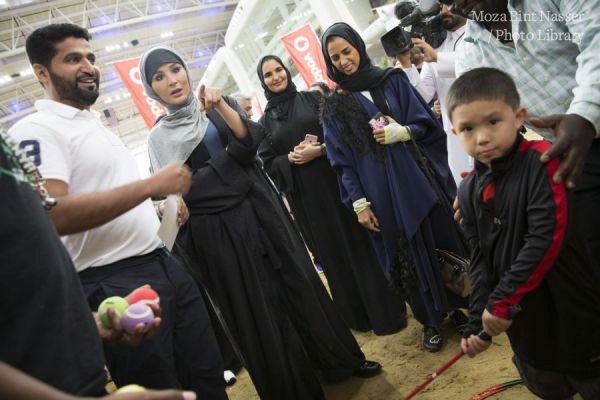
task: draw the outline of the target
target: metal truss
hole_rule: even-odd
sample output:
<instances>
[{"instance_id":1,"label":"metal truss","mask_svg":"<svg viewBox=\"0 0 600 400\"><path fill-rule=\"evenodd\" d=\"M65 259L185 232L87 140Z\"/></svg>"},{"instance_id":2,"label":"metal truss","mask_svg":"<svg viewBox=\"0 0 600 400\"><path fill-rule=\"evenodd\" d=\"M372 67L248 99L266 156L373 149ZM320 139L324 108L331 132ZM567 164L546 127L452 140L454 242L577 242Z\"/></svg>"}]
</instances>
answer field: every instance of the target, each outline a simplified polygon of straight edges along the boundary
<instances>
[{"instance_id":1,"label":"metal truss","mask_svg":"<svg viewBox=\"0 0 600 400\"><path fill-rule=\"evenodd\" d=\"M213 12L232 12L237 2L232 0L180 0L172 1L150 0L134 0L66 1L62 0L35 4L0 11L0 69L10 65L12 71L17 71L24 66L24 40L34 29L52 23L72 23L86 27L93 35L115 29L128 38L139 36L139 44L111 52L104 49L103 44L95 48L94 43L103 43L93 38L92 44L102 70L101 95L97 103L98 107L103 107L103 99L117 92L123 86L112 65L115 61L138 57L145 51L158 44L170 46L180 53L187 62L194 67L191 78L198 79L216 51L225 44L226 24L215 26ZM8 127L12 122L32 112L34 101L44 97L42 86L30 76L15 76L10 82L0 86L0 126ZM118 110L119 119L130 119L138 114L130 100L123 99L106 106ZM165 18L176 33L173 37L157 42L156 35L157 27L156 20ZM153 22L155 27L151 28L147 25Z\"/></svg>"},{"instance_id":2,"label":"metal truss","mask_svg":"<svg viewBox=\"0 0 600 400\"><path fill-rule=\"evenodd\" d=\"M2 11L0 19L0 58L23 54L25 38L34 30L42 26L54 23L73 23L87 28L92 34L135 24L143 24L161 18L187 13L193 13L216 8L228 7L233 8L238 2L234 0L178 0L172 1L150 0L106 0L62 1L61 0L35 4Z\"/></svg>"}]
</instances>

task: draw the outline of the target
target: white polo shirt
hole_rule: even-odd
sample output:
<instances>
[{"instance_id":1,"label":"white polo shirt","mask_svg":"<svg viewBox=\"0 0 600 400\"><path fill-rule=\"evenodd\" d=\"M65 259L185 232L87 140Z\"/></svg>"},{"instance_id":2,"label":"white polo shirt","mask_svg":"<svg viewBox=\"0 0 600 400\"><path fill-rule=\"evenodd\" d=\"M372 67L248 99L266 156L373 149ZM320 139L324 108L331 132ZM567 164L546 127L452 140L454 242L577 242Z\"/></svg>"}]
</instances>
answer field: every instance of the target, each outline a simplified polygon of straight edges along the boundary
<instances>
[{"instance_id":1,"label":"white polo shirt","mask_svg":"<svg viewBox=\"0 0 600 400\"><path fill-rule=\"evenodd\" d=\"M105 191L139 180L140 178L135 160L120 139L103 125L96 111L81 110L52 100L40 100L35 103L37 112L24 118L12 127L9 132L33 160L36 164L44 179L55 179L68 183L69 193L74 195ZM150 199L102 226L80 233L61 237L78 271L79 272L91 266L101 266L130 257L148 253L163 245L157 236L159 221Z\"/></svg>"}]
</instances>

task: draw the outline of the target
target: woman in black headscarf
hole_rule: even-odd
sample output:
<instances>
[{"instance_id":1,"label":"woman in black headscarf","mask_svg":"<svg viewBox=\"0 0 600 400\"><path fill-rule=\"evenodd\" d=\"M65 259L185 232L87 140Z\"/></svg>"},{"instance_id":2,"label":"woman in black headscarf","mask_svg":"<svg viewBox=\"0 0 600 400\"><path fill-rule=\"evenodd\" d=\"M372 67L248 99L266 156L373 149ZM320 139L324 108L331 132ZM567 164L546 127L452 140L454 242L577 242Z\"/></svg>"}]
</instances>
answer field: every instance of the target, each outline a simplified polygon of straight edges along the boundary
<instances>
[{"instance_id":1,"label":"woman in black headscarf","mask_svg":"<svg viewBox=\"0 0 600 400\"><path fill-rule=\"evenodd\" d=\"M466 254L452 217L451 203L456 193L456 188L447 163L446 135L425 102L414 90L403 71L391 68L384 70L373 66L366 52L365 44L357 32L345 23L336 23L327 29L322 38L322 48L329 77L338 84L337 90L325 100L323 110L324 128L329 160L337 172L345 203L354 209L360 223L371 231L371 237L385 273L406 294L416 319L424 325L422 343L428 351L438 351L442 344L439 327L450 306L466 305L466 301L444 289L435 250L440 248ZM369 122L379 112L384 113L390 123L385 129L371 127ZM420 148L431 173L423 169L415 145ZM457 318L464 315L456 313Z\"/></svg>"},{"instance_id":2,"label":"woman in black headscarf","mask_svg":"<svg viewBox=\"0 0 600 400\"><path fill-rule=\"evenodd\" d=\"M154 48L141 58L140 71L146 94L167 107L169 113L158 121L149 135L149 151L153 170L172 162L185 162L193 170L192 187L184 199L191 216L180 232L178 241L193 261L196 276L200 276L209 293L216 300L234 338L238 343L247 368L261 399L323 399L324 395L313 369L341 378L357 375L374 375L380 368L379 364L367 361L347 327L337 313L275 191L256 164L256 150L264 135L264 128L241 116L242 112L231 98L222 98L218 90L201 88L199 103L191 92L188 69L180 56L170 49Z\"/></svg>"},{"instance_id":3,"label":"woman in black headscarf","mask_svg":"<svg viewBox=\"0 0 600 400\"><path fill-rule=\"evenodd\" d=\"M366 331L373 329L375 333L381 335L394 333L406 326L406 308L403 299L391 290L379 266L366 231L357 223L356 218L340 201L335 172L326 160L322 128L319 122L318 104L322 96L319 92L297 92L290 73L279 58L273 55L267 55L259 62L257 72L268 101L264 115L260 122L266 129L266 136L258 150L267 171L288 200L295 219L301 228L304 238L309 237L325 273L334 301L346 321L353 330Z\"/></svg>"}]
</instances>

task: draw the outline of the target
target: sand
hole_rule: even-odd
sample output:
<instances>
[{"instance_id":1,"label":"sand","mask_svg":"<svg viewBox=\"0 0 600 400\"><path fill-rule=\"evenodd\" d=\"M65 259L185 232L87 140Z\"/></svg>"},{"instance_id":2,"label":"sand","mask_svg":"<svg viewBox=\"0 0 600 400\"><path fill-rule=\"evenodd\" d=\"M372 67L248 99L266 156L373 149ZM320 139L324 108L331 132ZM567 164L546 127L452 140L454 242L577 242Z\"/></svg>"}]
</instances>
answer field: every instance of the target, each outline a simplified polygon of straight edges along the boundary
<instances>
[{"instance_id":1,"label":"sand","mask_svg":"<svg viewBox=\"0 0 600 400\"><path fill-rule=\"evenodd\" d=\"M376 377L368 379L352 378L339 384L331 385L323 384L327 400L400 400L429 375L451 358L459 349L460 338L448 319L442 327L445 343L443 350L437 353L426 352L419 346L421 329L418 323L410 315L408 327L396 334L385 336L377 336L372 333L353 332L367 358L381 362L384 371ZM502 335L494 339L493 345L485 352L472 359L465 356L430 384L427 388L413 399L417 400L468 399L492 386L519 378L511 359L512 353L506 336ZM237 384L228 389L229 399L234 400L259 400L247 371L242 371L238 376ZM489 398L495 400L530 400L538 398L526 390L524 386L519 385Z\"/></svg>"}]
</instances>

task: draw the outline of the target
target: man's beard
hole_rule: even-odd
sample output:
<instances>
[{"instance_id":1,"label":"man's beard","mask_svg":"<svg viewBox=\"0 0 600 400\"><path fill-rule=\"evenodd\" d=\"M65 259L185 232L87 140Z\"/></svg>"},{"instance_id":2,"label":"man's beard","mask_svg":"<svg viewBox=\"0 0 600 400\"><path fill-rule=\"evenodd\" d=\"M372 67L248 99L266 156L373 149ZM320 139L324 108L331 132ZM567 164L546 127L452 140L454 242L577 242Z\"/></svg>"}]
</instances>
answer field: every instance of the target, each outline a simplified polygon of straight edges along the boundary
<instances>
[{"instance_id":1,"label":"man's beard","mask_svg":"<svg viewBox=\"0 0 600 400\"><path fill-rule=\"evenodd\" d=\"M79 75L73 82L56 74L49 70L49 75L53 85L60 99L67 100L87 106L93 105L99 96L99 78L97 75L94 82L96 86L94 90L83 89L78 86L77 81L80 78L91 76L87 74Z\"/></svg>"}]
</instances>

